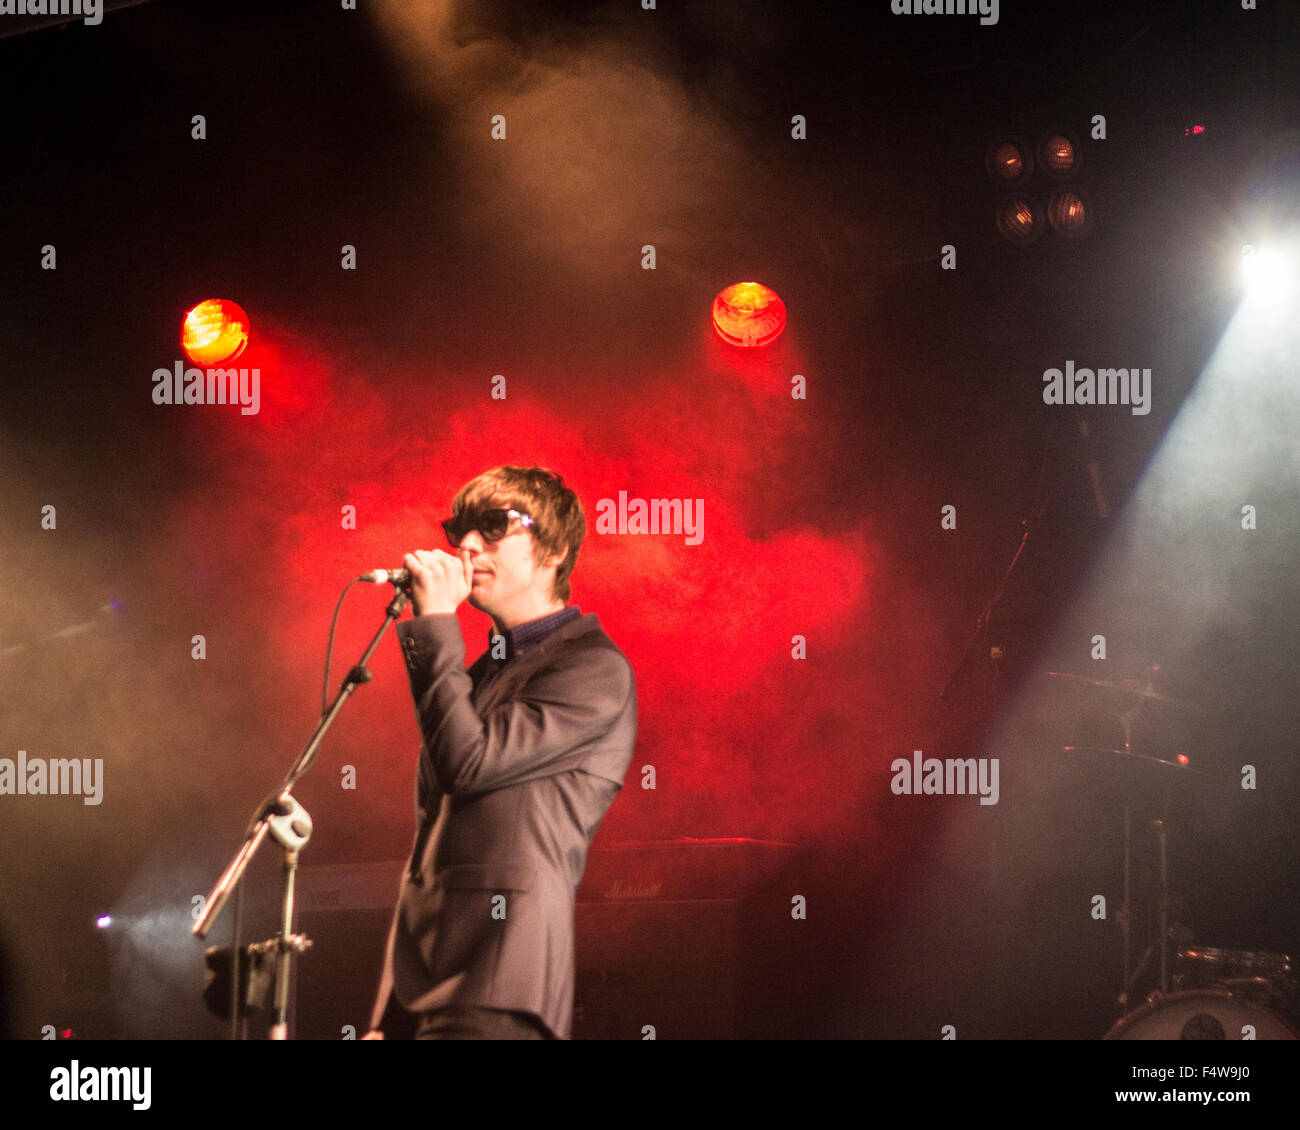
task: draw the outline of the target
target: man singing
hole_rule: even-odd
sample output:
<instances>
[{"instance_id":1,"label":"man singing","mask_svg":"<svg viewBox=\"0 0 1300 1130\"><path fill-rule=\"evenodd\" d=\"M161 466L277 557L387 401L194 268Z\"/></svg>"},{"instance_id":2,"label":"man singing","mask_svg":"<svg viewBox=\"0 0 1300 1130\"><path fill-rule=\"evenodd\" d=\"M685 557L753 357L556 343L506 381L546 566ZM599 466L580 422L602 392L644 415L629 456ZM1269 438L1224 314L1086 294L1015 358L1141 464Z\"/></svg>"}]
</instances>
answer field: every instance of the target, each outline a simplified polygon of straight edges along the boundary
<instances>
[{"instance_id":1,"label":"man singing","mask_svg":"<svg viewBox=\"0 0 1300 1130\"><path fill-rule=\"evenodd\" d=\"M592 615L569 603L570 581L585 534L585 515L578 497L559 475L543 468L501 466L481 474L458 491L443 527L457 557L437 549L407 554L414 618L397 625L423 739L416 778L416 837L392 921L369 1039L569 1039L574 989L574 901L590 845L632 758L637 723L635 682L630 663ZM465 600L492 618L488 649L467 671L456 609Z\"/></svg>"}]
</instances>

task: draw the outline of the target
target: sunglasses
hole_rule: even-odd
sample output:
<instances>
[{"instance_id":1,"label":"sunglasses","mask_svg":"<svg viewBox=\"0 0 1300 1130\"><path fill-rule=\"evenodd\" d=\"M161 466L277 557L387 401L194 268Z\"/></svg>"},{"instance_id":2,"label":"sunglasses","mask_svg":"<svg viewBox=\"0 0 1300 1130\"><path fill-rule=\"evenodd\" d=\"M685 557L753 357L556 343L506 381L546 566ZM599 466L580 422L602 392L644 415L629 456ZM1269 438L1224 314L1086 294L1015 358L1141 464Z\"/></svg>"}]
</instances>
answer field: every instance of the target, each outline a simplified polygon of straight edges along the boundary
<instances>
[{"instance_id":1,"label":"sunglasses","mask_svg":"<svg viewBox=\"0 0 1300 1130\"><path fill-rule=\"evenodd\" d=\"M441 525L452 547L459 548L462 539L471 530L479 532L485 542L491 543L501 540L509 531L513 519L517 518L523 528L531 527L533 520L529 515L513 509L489 509L478 511L468 511L443 521Z\"/></svg>"}]
</instances>

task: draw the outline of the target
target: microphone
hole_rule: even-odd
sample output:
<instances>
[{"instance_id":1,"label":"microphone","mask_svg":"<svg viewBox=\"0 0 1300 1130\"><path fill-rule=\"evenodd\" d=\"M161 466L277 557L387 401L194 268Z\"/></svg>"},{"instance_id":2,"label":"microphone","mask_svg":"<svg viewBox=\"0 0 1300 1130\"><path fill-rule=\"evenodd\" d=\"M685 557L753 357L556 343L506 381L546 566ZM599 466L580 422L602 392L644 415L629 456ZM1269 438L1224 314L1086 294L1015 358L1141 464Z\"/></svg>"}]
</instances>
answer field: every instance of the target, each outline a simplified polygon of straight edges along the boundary
<instances>
[{"instance_id":1,"label":"microphone","mask_svg":"<svg viewBox=\"0 0 1300 1130\"><path fill-rule=\"evenodd\" d=\"M409 570L401 568L389 570L377 569L361 575L356 579L364 582L380 584L385 583L390 583L399 588L405 587L410 584L411 576Z\"/></svg>"}]
</instances>

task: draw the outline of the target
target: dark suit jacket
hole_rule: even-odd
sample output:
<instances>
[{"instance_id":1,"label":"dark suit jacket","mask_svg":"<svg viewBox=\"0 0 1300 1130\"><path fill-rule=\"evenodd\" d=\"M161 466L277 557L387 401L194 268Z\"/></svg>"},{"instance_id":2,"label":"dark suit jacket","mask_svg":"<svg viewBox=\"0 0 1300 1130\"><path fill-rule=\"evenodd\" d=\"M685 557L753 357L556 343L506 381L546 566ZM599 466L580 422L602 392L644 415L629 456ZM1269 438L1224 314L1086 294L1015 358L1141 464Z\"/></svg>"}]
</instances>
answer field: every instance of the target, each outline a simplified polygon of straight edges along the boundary
<instances>
[{"instance_id":1,"label":"dark suit jacket","mask_svg":"<svg viewBox=\"0 0 1300 1130\"><path fill-rule=\"evenodd\" d=\"M371 1025L391 1037L413 1034L411 1015L454 1003L524 1011L537 1015L558 1039L571 1036L574 981L574 899L590 844L623 779L632 756L636 731L636 694L632 666L589 613L551 632L539 644L510 661L474 704L470 695L486 669L487 652L467 671L459 621L453 613L418 617L397 626L423 737L416 783L416 841L400 887Z\"/></svg>"}]
</instances>

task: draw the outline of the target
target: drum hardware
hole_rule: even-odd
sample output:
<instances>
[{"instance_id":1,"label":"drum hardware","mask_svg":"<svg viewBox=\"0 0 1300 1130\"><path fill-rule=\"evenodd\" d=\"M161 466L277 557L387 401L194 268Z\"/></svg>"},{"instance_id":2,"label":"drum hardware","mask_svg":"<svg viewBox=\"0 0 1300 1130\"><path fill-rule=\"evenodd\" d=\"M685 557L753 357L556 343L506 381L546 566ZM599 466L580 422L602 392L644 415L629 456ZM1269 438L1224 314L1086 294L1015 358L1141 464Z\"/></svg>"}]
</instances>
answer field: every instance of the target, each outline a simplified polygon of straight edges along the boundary
<instances>
[{"instance_id":1,"label":"drum hardware","mask_svg":"<svg viewBox=\"0 0 1300 1130\"><path fill-rule=\"evenodd\" d=\"M1164 1040L1254 1040L1300 1039L1300 1034L1284 1020L1263 1006L1224 990L1196 990L1165 995L1153 993L1147 1002L1115 1023L1103 1039L1112 1040L1157 1039Z\"/></svg>"},{"instance_id":2,"label":"drum hardware","mask_svg":"<svg viewBox=\"0 0 1300 1130\"><path fill-rule=\"evenodd\" d=\"M1099 679L1072 673L1051 671L1047 673L1049 677L1067 681L1074 684L1111 692L1118 696L1136 699L1135 708L1142 705L1143 701L1152 701L1174 706L1184 709L1195 709L1194 705L1184 700L1175 699L1155 690L1153 679L1141 677L1116 681Z\"/></svg>"},{"instance_id":3,"label":"drum hardware","mask_svg":"<svg viewBox=\"0 0 1300 1130\"><path fill-rule=\"evenodd\" d=\"M1293 959L1289 954L1226 949L1217 947L1185 946L1175 952L1173 983L1175 990L1218 989L1230 992L1240 999L1250 1000L1286 1015L1293 1015L1297 1000L1297 984Z\"/></svg>"},{"instance_id":4,"label":"drum hardware","mask_svg":"<svg viewBox=\"0 0 1300 1130\"><path fill-rule=\"evenodd\" d=\"M1177 907L1171 889L1169 858L1170 802L1176 786L1199 788L1220 783L1211 775L1134 748L1135 729L1144 712L1166 706L1189 711L1193 706L1155 690L1153 665L1146 677L1114 681L1061 672L1049 672L1049 677L1102 697L1123 731L1122 748L1082 745L1063 746L1062 752L1123 773L1123 902L1116 916L1120 928L1123 971L1118 1003L1126 1011L1137 984L1152 975L1157 983L1140 1006L1118 1018L1105 1039L1300 1039L1300 1032L1288 1021L1300 1015L1295 967L1290 955L1191 945L1194 935L1173 920ZM1152 783L1159 791L1139 802L1147 811L1155 838L1155 891L1148 903L1156 913L1155 935L1135 963L1133 959L1133 889L1135 799ZM1159 718L1158 741L1168 733L1164 718Z\"/></svg>"},{"instance_id":5,"label":"drum hardware","mask_svg":"<svg viewBox=\"0 0 1300 1130\"><path fill-rule=\"evenodd\" d=\"M1180 929L1171 918L1174 901L1171 891L1169 863L1170 798L1174 785L1208 785L1210 776L1177 761L1168 760L1134 749L1135 730L1147 709L1165 706L1189 711L1191 704L1156 691L1155 680L1160 667L1154 664L1143 676L1121 680L1104 680L1066 672L1048 671L1048 677L1067 685L1084 688L1090 697L1100 696L1123 730L1122 748L1074 745L1062 747L1062 753L1095 761L1127 773L1122 807L1123 827L1122 902L1117 915L1120 933L1122 971L1120 991L1116 999L1121 1010L1127 1010L1136 985L1154 964L1156 991L1163 999L1171 993L1171 940ZM1134 774L1143 783L1155 783L1161 792L1149 825L1155 832L1157 890L1154 899L1156 918L1155 935L1135 964L1134 960L1132 875L1133 869Z\"/></svg>"}]
</instances>

